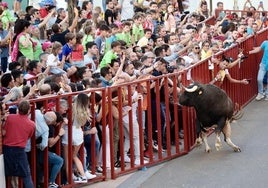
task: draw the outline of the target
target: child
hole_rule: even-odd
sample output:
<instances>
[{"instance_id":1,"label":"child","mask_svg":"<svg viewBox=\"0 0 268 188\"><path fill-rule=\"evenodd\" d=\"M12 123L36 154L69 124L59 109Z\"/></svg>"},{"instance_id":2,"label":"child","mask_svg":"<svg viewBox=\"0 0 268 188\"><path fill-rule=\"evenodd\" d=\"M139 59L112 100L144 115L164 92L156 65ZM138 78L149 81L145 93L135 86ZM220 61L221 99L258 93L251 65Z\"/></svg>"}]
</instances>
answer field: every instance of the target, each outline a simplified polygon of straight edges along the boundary
<instances>
[{"instance_id":1,"label":"child","mask_svg":"<svg viewBox=\"0 0 268 188\"><path fill-rule=\"evenodd\" d=\"M86 44L89 42L95 41L94 40L92 35L93 31L92 26L86 26L84 29L84 35L82 40L82 44L84 48L84 52L86 53L87 52L86 48Z\"/></svg>"},{"instance_id":2,"label":"child","mask_svg":"<svg viewBox=\"0 0 268 188\"><path fill-rule=\"evenodd\" d=\"M106 53L105 54L100 64L100 68L102 68L110 65L112 59L116 59L118 58L118 54L120 54L121 50L121 43L118 41L114 41L113 43L112 41L111 48L113 48Z\"/></svg>"},{"instance_id":3,"label":"child","mask_svg":"<svg viewBox=\"0 0 268 188\"><path fill-rule=\"evenodd\" d=\"M138 14L134 15L133 20L134 18L134 23L132 29L132 36L135 43L137 43L144 35L144 30L142 24L143 18L141 13L136 13Z\"/></svg>"},{"instance_id":4,"label":"child","mask_svg":"<svg viewBox=\"0 0 268 188\"><path fill-rule=\"evenodd\" d=\"M51 54L48 55L47 60L47 67L50 67L50 73L55 74L66 74L66 72L62 69L63 67L63 65L61 61L59 61L58 55L62 53L62 47L61 43L57 42L54 42L52 45L52 50Z\"/></svg>"},{"instance_id":5,"label":"child","mask_svg":"<svg viewBox=\"0 0 268 188\"><path fill-rule=\"evenodd\" d=\"M72 48L75 43L76 43L76 39L75 34L74 34L70 32L66 34L65 37L66 44L64 45L62 49L62 53L59 56L59 58L63 65L63 70L67 72L68 77L69 77L74 74L77 70L75 66L72 65L71 54L73 50Z\"/></svg>"},{"instance_id":6,"label":"child","mask_svg":"<svg viewBox=\"0 0 268 188\"><path fill-rule=\"evenodd\" d=\"M116 36L118 40L122 40L126 42L126 43L129 48L132 44L131 35L130 33L131 23L127 21L123 23L123 30L122 32L117 34Z\"/></svg>"},{"instance_id":7,"label":"child","mask_svg":"<svg viewBox=\"0 0 268 188\"><path fill-rule=\"evenodd\" d=\"M77 33L76 38L76 43L73 47L73 51L71 55L71 58L74 66L78 67L82 67L85 66L84 59L84 48L82 44L80 43L82 43L83 33Z\"/></svg>"}]
</instances>

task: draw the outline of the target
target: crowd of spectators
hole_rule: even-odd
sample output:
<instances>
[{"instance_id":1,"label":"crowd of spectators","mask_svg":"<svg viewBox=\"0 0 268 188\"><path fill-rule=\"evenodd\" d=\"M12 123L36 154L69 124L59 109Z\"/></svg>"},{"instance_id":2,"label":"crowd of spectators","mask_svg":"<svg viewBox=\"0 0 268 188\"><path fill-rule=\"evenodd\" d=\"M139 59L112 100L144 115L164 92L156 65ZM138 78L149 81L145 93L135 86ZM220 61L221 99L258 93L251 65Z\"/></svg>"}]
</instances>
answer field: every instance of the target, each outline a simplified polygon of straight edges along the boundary
<instances>
[{"instance_id":1,"label":"crowd of spectators","mask_svg":"<svg viewBox=\"0 0 268 188\"><path fill-rule=\"evenodd\" d=\"M183 11L188 5L186 0L164 0L160 1L146 0L125 1L121 3L116 0L106 0L105 12L99 7L94 7L91 1L82 1L74 10L73 20L69 21L68 11L62 8L56 9L56 1L42 1L40 9L30 5L24 10L20 10L20 5L16 4L14 16L7 2L0 2L0 19L1 85L0 95L3 104L14 103L30 99L81 91L93 88L109 87L131 82L137 79L152 78L162 75L181 71L188 67L244 40L247 36L254 35L261 29L267 27L267 17L265 12L259 13L254 6L245 7L246 12L241 14L224 10L223 3L218 1L215 11L210 12L207 1L201 0L199 9L194 12ZM145 86L143 92L138 92L135 83L131 88L131 92L123 87L122 90L123 96L120 100L117 89L112 94L112 112L103 115L101 102L102 98L101 94L95 93L95 114L91 114L89 109L92 97L82 93L75 97L73 104L72 141L73 151L72 155L68 155L68 102L64 99L60 100L60 110L56 111L55 106L45 110L43 103L37 103L35 113L36 135L40 168L43 163L43 149L49 148L48 160L50 168L49 182L51 187L57 187L55 180L58 173L64 165L68 173L67 157L72 157L75 168L73 172L73 179L75 183L84 183L97 176L90 172L91 168L96 168L96 172L102 173L102 158L101 147L106 147L107 154L110 148L109 137L106 138L107 143L101 143L101 129L106 129L106 136L109 136L109 131L114 131L114 149L118 146L119 135L118 128L119 111L122 111L124 131L124 156L120 158L116 149L114 152L115 164L111 166L109 156L105 158L108 169L120 167L122 158L126 162L130 162L128 152L132 138L134 145L134 165L140 165L149 161L140 159L140 142L139 127L145 130L145 145L152 144L155 150L166 151L165 127L166 121L164 96L160 96L161 133L162 143L158 144L157 115L157 98L155 94L155 81L150 84L152 116L153 141L148 141L147 103L146 99L147 90ZM228 69L244 60L241 52L235 61L225 56L222 60L213 58L211 62L222 69L210 83L221 82L226 77L233 83L249 84L246 79L237 80L229 75ZM91 163L91 135L95 135L95 167ZM102 124L102 119L107 117L111 113L114 119L113 128ZM137 104L142 100L142 125L139 125L137 118ZM63 156L57 156L54 146L57 142L62 142L63 148ZM170 95L174 87L179 91L180 76L175 84L172 80L168 80ZM85 163L77 156L83 142L85 147ZM210 16L216 16L216 25L208 25L204 22ZM17 105L8 106L9 113L17 113ZM23 144L18 147L26 147L26 151L30 152L30 142L27 147ZM4 147L15 146L9 145L4 135ZM133 127L133 138L130 137L130 123ZM96 127L92 127L92 119L93 115L96 122ZM123 107L119 110L118 101L122 101ZM164 80L160 84L160 90L163 90ZM130 113L132 113L132 122L128 122ZM130 6L131 11L127 15L125 12ZM263 11L263 4L257 8ZM42 181L41 173L38 181ZM180 136L184 136L181 129Z\"/></svg>"}]
</instances>

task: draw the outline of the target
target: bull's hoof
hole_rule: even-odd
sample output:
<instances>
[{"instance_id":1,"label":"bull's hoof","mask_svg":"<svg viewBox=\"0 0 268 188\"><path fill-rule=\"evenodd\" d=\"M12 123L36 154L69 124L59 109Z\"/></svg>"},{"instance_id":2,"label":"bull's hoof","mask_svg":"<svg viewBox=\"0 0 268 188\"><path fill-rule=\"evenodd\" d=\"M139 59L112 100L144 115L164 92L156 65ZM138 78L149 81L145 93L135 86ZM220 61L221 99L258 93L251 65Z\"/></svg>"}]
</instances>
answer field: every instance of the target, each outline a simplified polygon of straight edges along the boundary
<instances>
[{"instance_id":1,"label":"bull's hoof","mask_svg":"<svg viewBox=\"0 0 268 188\"><path fill-rule=\"evenodd\" d=\"M211 152L211 148L206 148L205 151L206 153L210 153Z\"/></svg>"},{"instance_id":2,"label":"bull's hoof","mask_svg":"<svg viewBox=\"0 0 268 188\"><path fill-rule=\"evenodd\" d=\"M222 148L222 144L220 143L216 143L215 146L216 150L218 151Z\"/></svg>"},{"instance_id":3,"label":"bull's hoof","mask_svg":"<svg viewBox=\"0 0 268 188\"><path fill-rule=\"evenodd\" d=\"M234 150L236 152L241 152L241 149L239 147L235 147Z\"/></svg>"},{"instance_id":4,"label":"bull's hoof","mask_svg":"<svg viewBox=\"0 0 268 188\"><path fill-rule=\"evenodd\" d=\"M201 146L203 142L201 138L197 138L196 141L195 145L196 143L196 147L200 147Z\"/></svg>"}]
</instances>

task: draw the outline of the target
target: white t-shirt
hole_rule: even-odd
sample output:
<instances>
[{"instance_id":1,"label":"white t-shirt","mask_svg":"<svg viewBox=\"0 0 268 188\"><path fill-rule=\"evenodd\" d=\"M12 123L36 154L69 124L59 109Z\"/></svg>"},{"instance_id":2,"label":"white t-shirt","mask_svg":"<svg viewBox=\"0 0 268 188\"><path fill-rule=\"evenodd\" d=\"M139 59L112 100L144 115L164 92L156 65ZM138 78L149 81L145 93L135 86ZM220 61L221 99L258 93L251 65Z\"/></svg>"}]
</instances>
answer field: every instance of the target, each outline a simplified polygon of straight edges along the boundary
<instances>
[{"instance_id":1,"label":"white t-shirt","mask_svg":"<svg viewBox=\"0 0 268 188\"><path fill-rule=\"evenodd\" d=\"M59 61L58 57L53 54L49 54L47 58L47 66L53 67L57 67Z\"/></svg>"}]
</instances>

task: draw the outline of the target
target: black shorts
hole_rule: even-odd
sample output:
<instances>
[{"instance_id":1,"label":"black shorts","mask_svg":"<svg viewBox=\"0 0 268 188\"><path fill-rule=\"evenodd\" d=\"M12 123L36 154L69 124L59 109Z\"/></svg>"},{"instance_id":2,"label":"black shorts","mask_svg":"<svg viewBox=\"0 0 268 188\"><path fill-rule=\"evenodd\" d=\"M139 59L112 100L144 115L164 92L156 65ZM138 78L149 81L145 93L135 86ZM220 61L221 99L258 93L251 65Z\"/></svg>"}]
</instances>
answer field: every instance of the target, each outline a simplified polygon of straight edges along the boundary
<instances>
[{"instance_id":1,"label":"black shorts","mask_svg":"<svg viewBox=\"0 0 268 188\"><path fill-rule=\"evenodd\" d=\"M29 164L27 158L26 151L25 153L24 148L14 147L7 146L3 146L4 162L5 172L5 176L12 176L25 177L30 176L30 171Z\"/></svg>"}]
</instances>

